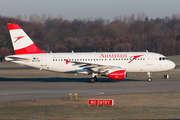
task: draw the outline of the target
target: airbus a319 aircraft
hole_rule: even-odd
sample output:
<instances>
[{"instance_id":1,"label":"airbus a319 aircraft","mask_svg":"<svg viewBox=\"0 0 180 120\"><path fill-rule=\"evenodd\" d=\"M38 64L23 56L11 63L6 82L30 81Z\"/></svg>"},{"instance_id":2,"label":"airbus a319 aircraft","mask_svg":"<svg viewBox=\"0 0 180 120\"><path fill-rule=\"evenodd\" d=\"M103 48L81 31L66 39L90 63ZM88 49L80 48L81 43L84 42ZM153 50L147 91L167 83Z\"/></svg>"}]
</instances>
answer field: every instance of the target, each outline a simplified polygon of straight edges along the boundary
<instances>
[{"instance_id":1,"label":"airbus a319 aircraft","mask_svg":"<svg viewBox=\"0 0 180 120\"><path fill-rule=\"evenodd\" d=\"M18 24L14 23L9 23L8 26L12 42L14 49L15 55L5 56L6 61L8 61L20 64L37 68L41 70L47 70L66 73L79 73L91 75L90 82L95 83L97 80L97 75L106 76L111 79L121 80L126 78L128 72L147 72L148 82L152 81L151 74L152 72L165 71L175 68L175 64L164 56L160 54L146 51L147 52L94 52L90 53L85 52L79 53L47 53L39 49L23 30L21 28Z\"/></svg>"}]
</instances>

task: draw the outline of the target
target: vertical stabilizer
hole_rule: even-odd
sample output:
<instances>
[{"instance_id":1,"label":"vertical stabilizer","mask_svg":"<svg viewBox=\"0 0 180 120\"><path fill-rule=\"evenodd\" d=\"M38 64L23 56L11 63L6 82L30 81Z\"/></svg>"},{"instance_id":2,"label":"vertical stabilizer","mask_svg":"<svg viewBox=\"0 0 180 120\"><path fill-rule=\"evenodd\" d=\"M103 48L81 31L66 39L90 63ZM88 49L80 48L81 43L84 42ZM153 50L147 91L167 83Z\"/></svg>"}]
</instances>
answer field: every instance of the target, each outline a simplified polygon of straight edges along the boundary
<instances>
[{"instance_id":1,"label":"vertical stabilizer","mask_svg":"<svg viewBox=\"0 0 180 120\"><path fill-rule=\"evenodd\" d=\"M18 24L14 23L9 23L8 26L12 42L15 54L17 55L20 54L33 54L44 53L46 52L41 51L34 43L29 37L21 28Z\"/></svg>"}]
</instances>

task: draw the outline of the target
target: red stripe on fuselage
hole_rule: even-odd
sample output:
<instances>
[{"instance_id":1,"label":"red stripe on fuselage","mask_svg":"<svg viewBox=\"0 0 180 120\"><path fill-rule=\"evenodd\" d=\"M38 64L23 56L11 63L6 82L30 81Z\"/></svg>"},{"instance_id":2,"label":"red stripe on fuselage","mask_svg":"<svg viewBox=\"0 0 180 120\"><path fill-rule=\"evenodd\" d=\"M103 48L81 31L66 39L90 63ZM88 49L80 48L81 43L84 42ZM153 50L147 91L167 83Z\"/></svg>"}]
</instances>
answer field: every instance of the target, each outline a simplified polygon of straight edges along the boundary
<instances>
[{"instance_id":1,"label":"red stripe on fuselage","mask_svg":"<svg viewBox=\"0 0 180 120\"><path fill-rule=\"evenodd\" d=\"M12 23L8 24L9 31L10 30L21 29L21 28L18 24L14 23Z\"/></svg>"},{"instance_id":2,"label":"red stripe on fuselage","mask_svg":"<svg viewBox=\"0 0 180 120\"><path fill-rule=\"evenodd\" d=\"M21 54L33 54L44 53L46 52L41 51L34 43L32 44L31 45L21 49L15 50L14 50L16 55Z\"/></svg>"},{"instance_id":3,"label":"red stripe on fuselage","mask_svg":"<svg viewBox=\"0 0 180 120\"><path fill-rule=\"evenodd\" d=\"M63 59L67 62L66 63L67 65L70 61L65 59Z\"/></svg>"},{"instance_id":4,"label":"red stripe on fuselage","mask_svg":"<svg viewBox=\"0 0 180 120\"><path fill-rule=\"evenodd\" d=\"M127 63L130 63L135 59L144 55L138 55L134 56L130 56L134 58L130 61Z\"/></svg>"}]
</instances>

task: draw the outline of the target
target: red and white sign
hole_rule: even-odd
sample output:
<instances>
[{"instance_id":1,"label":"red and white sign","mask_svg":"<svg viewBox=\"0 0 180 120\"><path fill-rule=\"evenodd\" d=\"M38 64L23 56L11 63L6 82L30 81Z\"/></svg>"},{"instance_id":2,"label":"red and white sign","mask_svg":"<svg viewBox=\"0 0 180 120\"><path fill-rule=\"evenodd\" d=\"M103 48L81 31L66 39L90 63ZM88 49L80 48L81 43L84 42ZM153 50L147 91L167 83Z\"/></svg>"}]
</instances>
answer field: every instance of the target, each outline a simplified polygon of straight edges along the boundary
<instances>
[{"instance_id":1,"label":"red and white sign","mask_svg":"<svg viewBox=\"0 0 180 120\"><path fill-rule=\"evenodd\" d=\"M105 105L114 106L114 100L112 99L89 99L88 102L89 107L91 105Z\"/></svg>"}]
</instances>

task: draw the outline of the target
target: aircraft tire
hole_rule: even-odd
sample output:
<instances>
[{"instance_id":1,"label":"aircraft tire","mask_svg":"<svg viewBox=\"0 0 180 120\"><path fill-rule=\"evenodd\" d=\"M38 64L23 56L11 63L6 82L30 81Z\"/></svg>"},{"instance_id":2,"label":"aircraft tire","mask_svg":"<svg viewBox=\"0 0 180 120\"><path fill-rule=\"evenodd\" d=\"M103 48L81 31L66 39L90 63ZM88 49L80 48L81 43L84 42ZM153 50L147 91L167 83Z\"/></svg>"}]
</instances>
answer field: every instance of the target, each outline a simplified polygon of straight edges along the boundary
<instances>
[{"instance_id":1,"label":"aircraft tire","mask_svg":"<svg viewBox=\"0 0 180 120\"><path fill-rule=\"evenodd\" d=\"M94 76L95 82L97 82L97 78L98 77Z\"/></svg>"},{"instance_id":2,"label":"aircraft tire","mask_svg":"<svg viewBox=\"0 0 180 120\"><path fill-rule=\"evenodd\" d=\"M152 78L148 78L147 81L150 82L152 81Z\"/></svg>"},{"instance_id":3,"label":"aircraft tire","mask_svg":"<svg viewBox=\"0 0 180 120\"><path fill-rule=\"evenodd\" d=\"M95 83L96 82L95 78L91 78L90 81L91 83Z\"/></svg>"}]
</instances>

